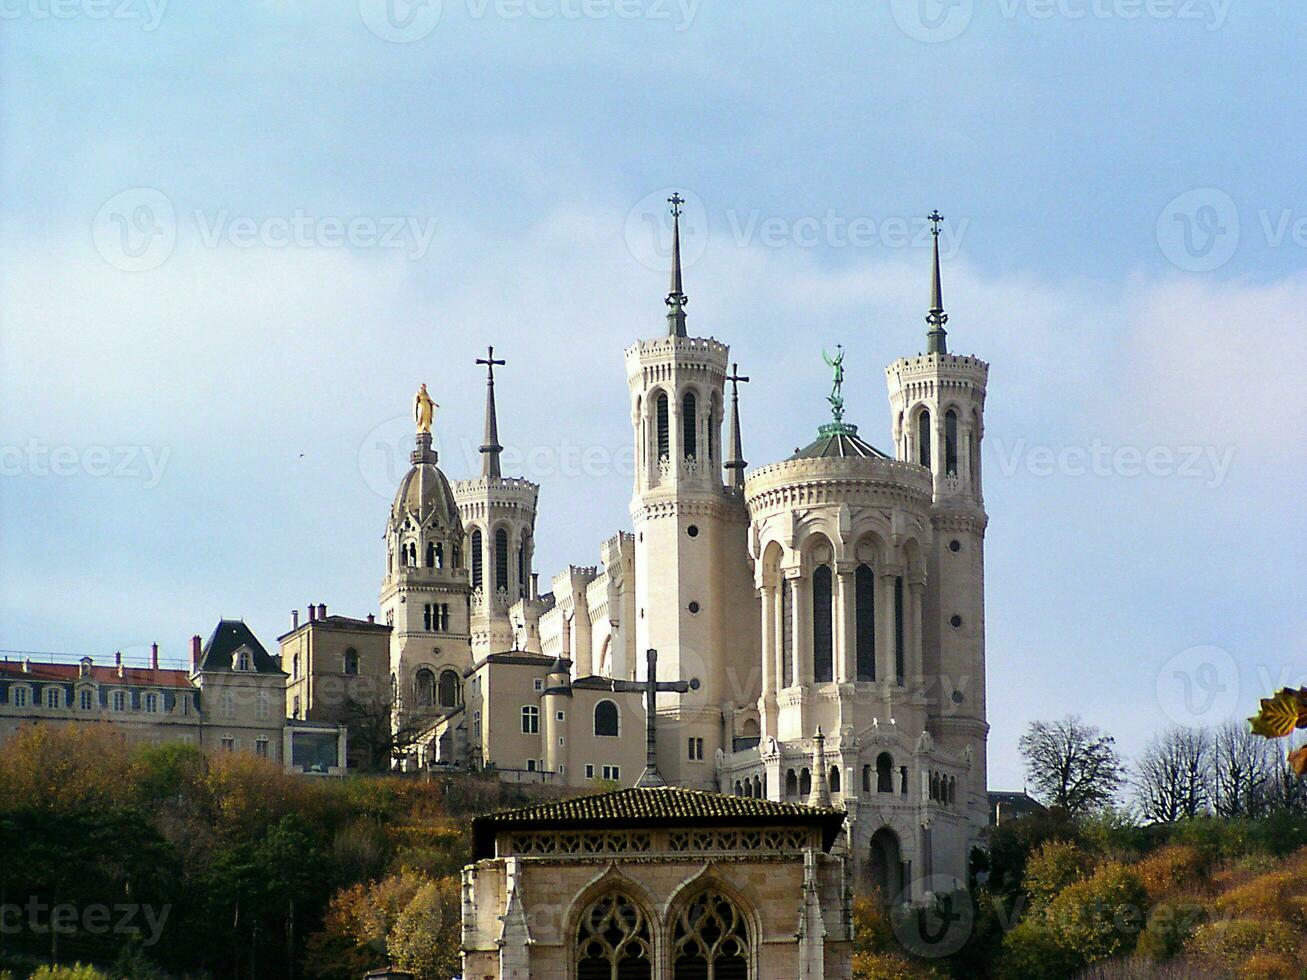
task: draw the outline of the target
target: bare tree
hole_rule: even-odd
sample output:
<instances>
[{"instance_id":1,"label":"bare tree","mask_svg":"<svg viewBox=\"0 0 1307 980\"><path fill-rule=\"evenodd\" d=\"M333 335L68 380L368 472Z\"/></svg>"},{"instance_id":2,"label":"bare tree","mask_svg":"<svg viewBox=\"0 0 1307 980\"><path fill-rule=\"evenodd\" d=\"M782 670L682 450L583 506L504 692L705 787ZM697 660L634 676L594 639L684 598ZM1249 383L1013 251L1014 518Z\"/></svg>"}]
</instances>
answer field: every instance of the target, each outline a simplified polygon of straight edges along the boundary
<instances>
[{"instance_id":1,"label":"bare tree","mask_svg":"<svg viewBox=\"0 0 1307 980\"><path fill-rule=\"evenodd\" d=\"M1204 729L1175 727L1154 738L1138 762L1136 778L1136 798L1142 815L1149 820L1168 823L1184 818L1191 818L1208 811L1212 793L1213 739Z\"/></svg>"},{"instance_id":2,"label":"bare tree","mask_svg":"<svg viewBox=\"0 0 1307 980\"><path fill-rule=\"evenodd\" d=\"M357 700L351 697L346 699L342 708L342 721L348 728L350 740L364 747L368 754L369 767L374 771L388 771L393 764L403 760L411 748L425 733L432 722L431 718L411 717L397 724L395 702L387 698Z\"/></svg>"},{"instance_id":3,"label":"bare tree","mask_svg":"<svg viewBox=\"0 0 1307 980\"><path fill-rule=\"evenodd\" d=\"M1214 731L1212 741L1213 781L1213 802L1217 815L1224 817L1254 817L1260 815L1269 805L1274 780L1279 767L1279 756L1274 743L1251 732L1245 723L1230 721Z\"/></svg>"},{"instance_id":4,"label":"bare tree","mask_svg":"<svg viewBox=\"0 0 1307 980\"><path fill-rule=\"evenodd\" d=\"M1033 721L1019 742L1020 750L1025 759L1028 778L1047 803L1064 809L1074 817L1103 808L1113 802L1124 780L1125 768L1115 748L1114 738L1083 722L1078 716L1070 716L1055 722Z\"/></svg>"}]
</instances>

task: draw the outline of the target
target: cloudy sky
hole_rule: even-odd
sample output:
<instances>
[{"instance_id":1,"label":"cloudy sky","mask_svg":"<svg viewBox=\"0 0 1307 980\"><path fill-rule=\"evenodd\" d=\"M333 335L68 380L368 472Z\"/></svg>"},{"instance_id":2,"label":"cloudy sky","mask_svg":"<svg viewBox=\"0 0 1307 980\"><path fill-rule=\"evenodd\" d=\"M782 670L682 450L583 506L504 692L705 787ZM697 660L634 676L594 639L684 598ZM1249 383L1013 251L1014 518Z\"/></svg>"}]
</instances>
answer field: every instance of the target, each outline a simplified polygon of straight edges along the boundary
<instances>
[{"instance_id":1,"label":"cloudy sky","mask_svg":"<svg viewBox=\"0 0 1307 980\"><path fill-rule=\"evenodd\" d=\"M846 345L849 414L878 445L889 441L883 366L923 347L928 261L922 216L937 207L947 215L945 281L952 347L991 361L986 464L991 785L1022 786L1016 741L1028 720L1077 712L1114 733L1132 756L1159 727L1248 715L1260 693L1307 674L1302 569L1307 298L1302 55L1307 17L1297 5L1198 0L929 0L731 4L715 0L368 0L199 5L148 0L4 0L0 21L0 648L139 656L154 639L174 658L221 616L245 618L269 646L309 600L355 616L376 609L388 497L406 457L411 393L424 380L438 398L441 457L451 478L474 471L484 387L474 359L491 342L509 362L500 375L501 434L517 471L541 483L538 562L542 575L597 560L599 541L629 524L630 453L622 348L662 329L665 253L660 204L672 187L687 195L687 277L692 332L725 340L752 381L743 395L746 455L756 466L806 443L825 413L822 346Z\"/></svg>"}]
</instances>

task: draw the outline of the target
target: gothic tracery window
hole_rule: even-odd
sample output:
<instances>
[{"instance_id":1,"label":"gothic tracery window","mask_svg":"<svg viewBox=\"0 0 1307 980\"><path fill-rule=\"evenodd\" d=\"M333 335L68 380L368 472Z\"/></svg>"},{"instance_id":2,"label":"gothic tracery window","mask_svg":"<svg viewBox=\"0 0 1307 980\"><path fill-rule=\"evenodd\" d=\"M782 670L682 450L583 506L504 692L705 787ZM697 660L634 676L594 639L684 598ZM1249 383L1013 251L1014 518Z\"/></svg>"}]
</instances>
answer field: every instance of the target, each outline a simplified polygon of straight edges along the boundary
<instances>
[{"instance_id":1,"label":"gothic tracery window","mask_svg":"<svg viewBox=\"0 0 1307 980\"><path fill-rule=\"evenodd\" d=\"M673 980L749 980L749 938L747 925L741 912L731 900L718 892L711 890L702 893L679 911L673 924L672 947Z\"/></svg>"},{"instance_id":2,"label":"gothic tracery window","mask_svg":"<svg viewBox=\"0 0 1307 980\"><path fill-rule=\"evenodd\" d=\"M650 980L652 973L653 949L652 933L647 914L625 894L613 893L598 899L582 914L577 931L577 980Z\"/></svg>"}]
</instances>

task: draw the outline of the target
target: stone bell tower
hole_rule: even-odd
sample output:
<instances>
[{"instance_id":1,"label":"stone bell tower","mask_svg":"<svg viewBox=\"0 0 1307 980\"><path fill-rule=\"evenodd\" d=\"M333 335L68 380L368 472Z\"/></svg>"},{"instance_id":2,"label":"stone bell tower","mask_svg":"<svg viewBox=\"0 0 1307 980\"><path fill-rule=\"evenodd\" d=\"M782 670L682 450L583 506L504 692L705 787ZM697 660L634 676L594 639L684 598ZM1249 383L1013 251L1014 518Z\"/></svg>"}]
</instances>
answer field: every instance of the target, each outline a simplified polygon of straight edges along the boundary
<instances>
[{"instance_id":1,"label":"stone bell tower","mask_svg":"<svg viewBox=\"0 0 1307 980\"><path fill-rule=\"evenodd\" d=\"M939 227L943 218L937 211L929 217L934 226L934 258L926 353L897 360L886 370L897 458L930 469L934 488L931 515L933 541L927 557L927 577L923 613L923 667L930 713L929 730L944 746L957 751L970 751L976 760L973 794L984 794L986 719L985 680L984 544L987 517L984 506L981 455L989 364L971 355L949 354L940 274ZM980 813L984 800L972 800Z\"/></svg>"},{"instance_id":2,"label":"stone bell tower","mask_svg":"<svg viewBox=\"0 0 1307 980\"><path fill-rule=\"evenodd\" d=\"M529 480L502 475L495 395L494 367L506 365L506 360L494 358L494 347L489 347L487 357L476 362L487 367L487 388L481 476L455 483L454 493L466 533L466 548L471 582L470 627L473 662L514 648L514 632L509 612L515 603L530 596L534 543L534 529L539 486Z\"/></svg>"},{"instance_id":3,"label":"stone bell tower","mask_svg":"<svg viewBox=\"0 0 1307 980\"><path fill-rule=\"evenodd\" d=\"M729 347L714 339L688 336L680 251L681 196L671 197L672 267L665 336L633 344L625 353L635 444L635 485L631 508L635 535L636 649L656 649L665 678L701 682L697 690L659 696L662 730L678 729L681 738L660 740L659 765L670 783L709 787L715 777L712 762L716 748L732 751L724 723L734 705L757 702L759 682L755 674L757 614L747 550L748 516L732 469L732 486L724 485L721 439ZM703 755L688 748L690 738L703 738Z\"/></svg>"}]
</instances>

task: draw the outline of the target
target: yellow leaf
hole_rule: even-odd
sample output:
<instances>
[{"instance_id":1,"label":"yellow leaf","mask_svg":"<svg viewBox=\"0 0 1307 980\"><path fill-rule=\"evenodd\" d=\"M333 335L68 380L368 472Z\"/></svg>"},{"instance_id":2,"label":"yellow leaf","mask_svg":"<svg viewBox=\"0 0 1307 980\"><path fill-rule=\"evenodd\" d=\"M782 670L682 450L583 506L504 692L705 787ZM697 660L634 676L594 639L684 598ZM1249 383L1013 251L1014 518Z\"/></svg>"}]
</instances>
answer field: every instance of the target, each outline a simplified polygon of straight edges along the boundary
<instances>
[{"instance_id":1,"label":"yellow leaf","mask_svg":"<svg viewBox=\"0 0 1307 980\"><path fill-rule=\"evenodd\" d=\"M1288 761L1291 768L1299 777L1307 776L1307 746L1303 746L1289 753L1288 757Z\"/></svg>"},{"instance_id":2,"label":"yellow leaf","mask_svg":"<svg viewBox=\"0 0 1307 980\"><path fill-rule=\"evenodd\" d=\"M1304 705L1300 699L1303 693L1284 688L1272 699L1261 699L1259 714L1249 719L1254 733L1270 738L1279 738L1286 737L1292 733L1307 713ZM1303 727L1307 727L1306 719Z\"/></svg>"}]
</instances>

